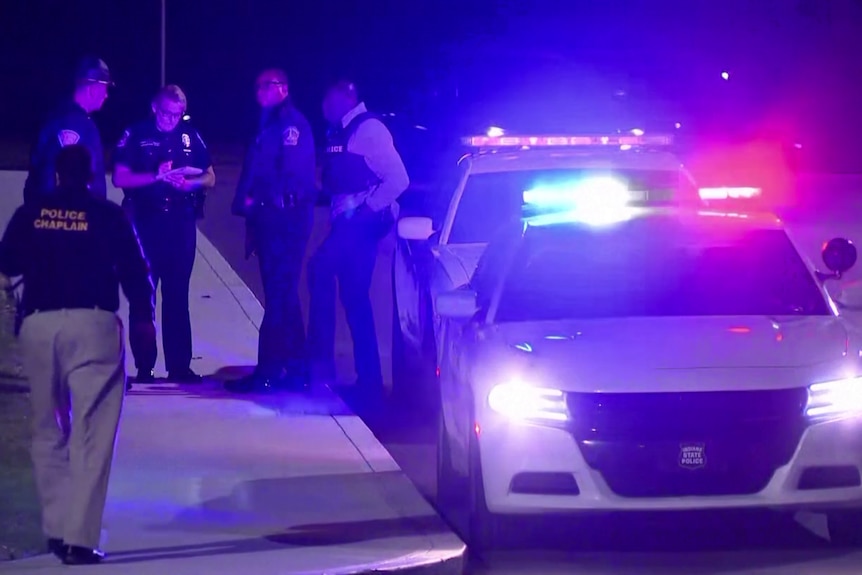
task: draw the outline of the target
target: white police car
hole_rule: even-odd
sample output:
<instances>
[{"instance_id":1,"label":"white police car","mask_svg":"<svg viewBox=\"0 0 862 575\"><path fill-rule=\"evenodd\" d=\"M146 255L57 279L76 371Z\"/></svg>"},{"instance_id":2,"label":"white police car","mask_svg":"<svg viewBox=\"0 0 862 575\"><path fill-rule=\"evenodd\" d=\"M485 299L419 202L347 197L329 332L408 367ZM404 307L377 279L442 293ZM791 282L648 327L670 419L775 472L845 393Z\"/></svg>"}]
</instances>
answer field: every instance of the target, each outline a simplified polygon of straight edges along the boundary
<instances>
[{"instance_id":1,"label":"white police car","mask_svg":"<svg viewBox=\"0 0 862 575\"><path fill-rule=\"evenodd\" d=\"M862 337L823 288L831 277L838 277L856 262L856 249L847 239L832 239L821 254L831 274L819 272L802 256L776 217L682 206L640 207L625 204L622 183L580 181L555 189L580 193L576 210L530 217L494 237L467 285L437 296L436 311L442 316L440 380L442 403L438 458L438 491L444 503L469 494L471 545L493 545L500 516L539 513L756 508L825 511L833 542L862 543L862 481ZM550 189L530 196L546 202Z\"/></svg>"},{"instance_id":2,"label":"white police car","mask_svg":"<svg viewBox=\"0 0 862 575\"><path fill-rule=\"evenodd\" d=\"M440 223L424 216L400 218L392 271L393 291L393 331L392 352L394 389L409 394L430 381L435 394L434 371L438 364L439 320L435 320L434 303L436 295L467 283L491 236L502 223L519 218L523 207L522 190L548 182L605 173L610 170L615 174L637 183L639 189L657 201L672 194L683 195L697 194L695 185L677 157L668 150L673 138L665 135L651 135L634 128L631 133L606 136L505 136L500 129L491 129L489 135L466 138L464 142L472 151L459 159L457 176L452 189L444 192L449 205Z\"/></svg>"}]
</instances>

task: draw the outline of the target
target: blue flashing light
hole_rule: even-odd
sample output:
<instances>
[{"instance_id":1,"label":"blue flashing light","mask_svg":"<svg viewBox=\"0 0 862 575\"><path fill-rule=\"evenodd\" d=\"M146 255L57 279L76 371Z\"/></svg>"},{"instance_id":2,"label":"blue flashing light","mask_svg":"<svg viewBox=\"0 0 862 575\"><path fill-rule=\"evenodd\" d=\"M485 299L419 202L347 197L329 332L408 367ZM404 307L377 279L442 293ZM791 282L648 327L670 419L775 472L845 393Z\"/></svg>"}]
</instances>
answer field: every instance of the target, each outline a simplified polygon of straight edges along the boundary
<instances>
[{"instance_id":1,"label":"blue flashing light","mask_svg":"<svg viewBox=\"0 0 862 575\"><path fill-rule=\"evenodd\" d=\"M643 199L644 193L631 191L624 182L611 177L592 177L579 181L546 186L540 186L523 192L523 202L540 210L546 210L552 213L530 218L531 225L541 225L548 219L547 224L561 221L579 221L584 223L597 224L613 223L628 218L632 203Z\"/></svg>"}]
</instances>

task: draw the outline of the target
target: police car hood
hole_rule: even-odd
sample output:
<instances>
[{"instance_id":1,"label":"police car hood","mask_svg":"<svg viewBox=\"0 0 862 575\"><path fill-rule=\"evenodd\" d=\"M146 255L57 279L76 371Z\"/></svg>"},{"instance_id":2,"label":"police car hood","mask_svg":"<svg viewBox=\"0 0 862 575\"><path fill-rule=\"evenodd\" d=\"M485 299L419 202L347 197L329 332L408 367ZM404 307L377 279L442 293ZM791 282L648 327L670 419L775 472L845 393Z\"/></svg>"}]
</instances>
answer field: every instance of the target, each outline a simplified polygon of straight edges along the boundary
<instances>
[{"instance_id":1,"label":"police car hood","mask_svg":"<svg viewBox=\"0 0 862 575\"><path fill-rule=\"evenodd\" d=\"M855 345L841 318L830 316L746 317L681 317L609 319L572 321L499 324L491 328L485 351L494 355L505 365L567 391L607 392L754 389L794 387L812 382L846 368L848 346Z\"/></svg>"}]
</instances>

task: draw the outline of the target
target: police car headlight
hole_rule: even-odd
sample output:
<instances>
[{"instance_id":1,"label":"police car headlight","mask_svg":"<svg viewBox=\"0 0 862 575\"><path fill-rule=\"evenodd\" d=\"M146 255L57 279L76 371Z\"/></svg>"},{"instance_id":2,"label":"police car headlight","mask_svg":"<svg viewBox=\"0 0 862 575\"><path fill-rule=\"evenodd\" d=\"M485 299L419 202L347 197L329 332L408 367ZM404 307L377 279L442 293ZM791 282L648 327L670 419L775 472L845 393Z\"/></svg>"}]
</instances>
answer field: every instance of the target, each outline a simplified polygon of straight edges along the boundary
<instances>
[{"instance_id":1,"label":"police car headlight","mask_svg":"<svg viewBox=\"0 0 862 575\"><path fill-rule=\"evenodd\" d=\"M563 392L555 389L538 387L519 382L510 382L495 386L488 395L488 404L492 410L511 419L521 421L531 421L564 422L569 420L569 413Z\"/></svg>"},{"instance_id":2,"label":"police car headlight","mask_svg":"<svg viewBox=\"0 0 862 575\"><path fill-rule=\"evenodd\" d=\"M814 384L809 387L808 400L805 413L810 417L862 415L862 377L851 378Z\"/></svg>"}]
</instances>

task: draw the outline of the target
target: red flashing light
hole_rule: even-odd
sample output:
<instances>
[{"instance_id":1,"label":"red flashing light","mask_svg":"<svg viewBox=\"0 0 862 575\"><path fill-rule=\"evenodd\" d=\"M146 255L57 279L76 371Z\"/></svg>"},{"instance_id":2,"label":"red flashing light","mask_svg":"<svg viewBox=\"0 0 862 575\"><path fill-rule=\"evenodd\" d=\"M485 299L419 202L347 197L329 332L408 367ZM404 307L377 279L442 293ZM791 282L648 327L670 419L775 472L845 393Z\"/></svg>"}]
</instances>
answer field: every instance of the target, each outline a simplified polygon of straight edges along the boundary
<instances>
[{"instance_id":1,"label":"red flashing light","mask_svg":"<svg viewBox=\"0 0 862 575\"><path fill-rule=\"evenodd\" d=\"M550 147L595 146L667 146L672 144L673 140L672 136L664 135L638 136L625 136L615 135L613 136L476 136L462 138L462 142L466 145L473 147Z\"/></svg>"}]
</instances>

